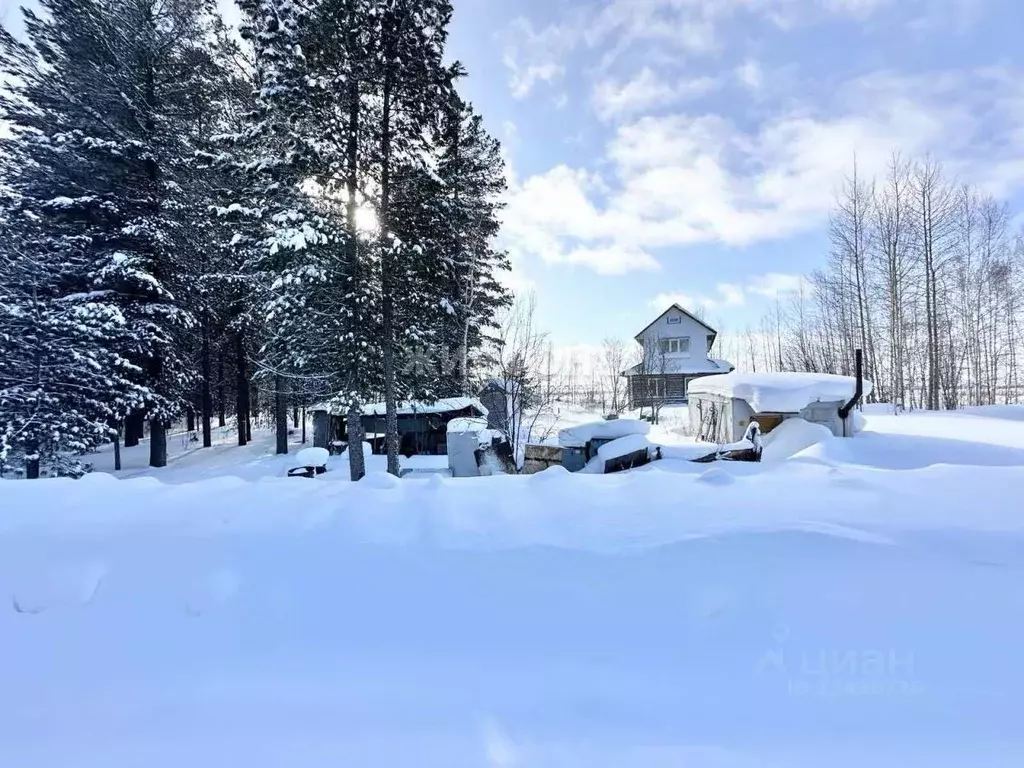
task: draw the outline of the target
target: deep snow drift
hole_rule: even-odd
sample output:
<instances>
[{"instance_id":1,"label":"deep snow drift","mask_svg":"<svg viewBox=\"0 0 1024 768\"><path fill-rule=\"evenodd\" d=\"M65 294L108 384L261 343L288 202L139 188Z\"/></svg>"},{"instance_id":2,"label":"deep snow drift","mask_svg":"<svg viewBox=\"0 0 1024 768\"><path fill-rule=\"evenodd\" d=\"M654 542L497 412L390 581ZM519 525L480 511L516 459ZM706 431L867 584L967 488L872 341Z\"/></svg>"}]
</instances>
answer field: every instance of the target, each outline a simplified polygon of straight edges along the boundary
<instances>
[{"instance_id":1,"label":"deep snow drift","mask_svg":"<svg viewBox=\"0 0 1024 768\"><path fill-rule=\"evenodd\" d=\"M312 479L222 477L168 485L150 478L0 482L0 660L0 765L22 768L268 766L697 766L1017 766L1024 763L1019 714L1024 703L1024 589L1024 516L1017 501L1024 484L1024 458L1015 466L934 466L905 470L837 463L827 458L841 442L852 455L881 443L890 420L937 456L946 457L953 434L969 464L994 451L1024 450L1024 423L983 415L905 417L870 414L864 436L818 443L818 455L759 465L697 465L670 459L624 475L573 475L553 469L531 477L405 480L374 474L358 484ZM943 421L946 437L921 436Z\"/></svg>"}]
</instances>

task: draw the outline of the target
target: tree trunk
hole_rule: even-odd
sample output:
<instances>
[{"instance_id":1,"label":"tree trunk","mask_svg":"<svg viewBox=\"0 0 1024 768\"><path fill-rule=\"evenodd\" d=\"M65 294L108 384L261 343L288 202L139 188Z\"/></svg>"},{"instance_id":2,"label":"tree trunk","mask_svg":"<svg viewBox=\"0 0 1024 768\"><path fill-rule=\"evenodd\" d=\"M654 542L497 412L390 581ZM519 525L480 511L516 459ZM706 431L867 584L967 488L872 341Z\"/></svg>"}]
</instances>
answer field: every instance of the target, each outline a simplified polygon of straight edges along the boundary
<instances>
[{"instance_id":1,"label":"tree trunk","mask_svg":"<svg viewBox=\"0 0 1024 768\"><path fill-rule=\"evenodd\" d=\"M149 466L159 468L165 467L167 463L167 456L166 423L160 418L154 418L150 420L150 459Z\"/></svg>"},{"instance_id":2,"label":"tree trunk","mask_svg":"<svg viewBox=\"0 0 1024 768\"><path fill-rule=\"evenodd\" d=\"M396 348L394 309L394 263L389 235L389 217L390 187L392 83L393 76L391 62L392 45L388 42L391 35L385 24L385 36L384 47L386 63L382 90L381 139L381 185L379 201L378 220L381 247L382 291L381 295L385 418L385 439L387 459L387 471L397 477L400 473L398 424L397 417L397 391Z\"/></svg>"},{"instance_id":3,"label":"tree trunk","mask_svg":"<svg viewBox=\"0 0 1024 768\"><path fill-rule=\"evenodd\" d=\"M237 331L236 336L236 416L239 446L245 446L249 438L247 426L249 415L249 389L246 372L246 361L242 331Z\"/></svg>"},{"instance_id":4,"label":"tree trunk","mask_svg":"<svg viewBox=\"0 0 1024 768\"><path fill-rule=\"evenodd\" d=\"M225 388L225 365L223 351L219 356L218 394L218 426L222 428L226 426L226 411Z\"/></svg>"},{"instance_id":5,"label":"tree trunk","mask_svg":"<svg viewBox=\"0 0 1024 768\"><path fill-rule=\"evenodd\" d=\"M307 441L306 430L306 411L305 406L302 407L301 424L301 441L304 445Z\"/></svg>"},{"instance_id":6,"label":"tree trunk","mask_svg":"<svg viewBox=\"0 0 1024 768\"><path fill-rule=\"evenodd\" d=\"M125 419L124 442L124 447L133 447L138 446L143 434L144 417L141 411L136 410L131 412Z\"/></svg>"},{"instance_id":7,"label":"tree trunk","mask_svg":"<svg viewBox=\"0 0 1024 768\"><path fill-rule=\"evenodd\" d=\"M365 474L365 462L363 452L363 446L362 411L357 402L353 402L349 409L347 416L348 448L350 472L352 482L359 481Z\"/></svg>"},{"instance_id":8,"label":"tree trunk","mask_svg":"<svg viewBox=\"0 0 1024 768\"><path fill-rule=\"evenodd\" d=\"M286 379L278 374L275 378L275 419L276 441L276 454L288 454L288 418L287 395L285 391Z\"/></svg>"},{"instance_id":9,"label":"tree trunk","mask_svg":"<svg viewBox=\"0 0 1024 768\"><path fill-rule=\"evenodd\" d=\"M28 447L27 454L33 458L26 458L25 465L25 475L26 479L39 479L40 475L40 462L37 443Z\"/></svg>"},{"instance_id":10,"label":"tree trunk","mask_svg":"<svg viewBox=\"0 0 1024 768\"><path fill-rule=\"evenodd\" d=\"M293 428L299 428L299 405L293 405L292 420L293 418Z\"/></svg>"},{"instance_id":11,"label":"tree trunk","mask_svg":"<svg viewBox=\"0 0 1024 768\"><path fill-rule=\"evenodd\" d=\"M204 318L202 332L201 367L202 376L201 387L201 414L203 447L212 447L211 423L213 407L212 403L211 382L211 357L209 333L209 322L204 312Z\"/></svg>"},{"instance_id":12,"label":"tree trunk","mask_svg":"<svg viewBox=\"0 0 1024 768\"><path fill-rule=\"evenodd\" d=\"M195 411L190 405L186 410L186 431L190 433L196 430L196 426Z\"/></svg>"},{"instance_id":13,"label":"tree trunk","mask_svg":"<svg viewBox=\"0 0 1024 768\"><path fill-rule=\"evenodd\" d=\"M359 244L356 217L359 186L358 181L360 113L360 96L359 79L350 75L347 85L348 115L348 133L346 145L346 226L348 233L346 248L348 278L353 291L362 291L363 278L359 262ZM351 351L346 359L348 388L353 392L347 416L348 451L351 481L359 481L365 474L365 463L362 450L363 434L358 393L361 384L360 359L357 352ZM354 336L360 332L357 302L348 307L349 330ZM354 28L350 44L354 49L357 42Z\"/></svg>"},{"instance_id":14,"label":"tree trunk","mask_svg":"<svg viewBox=\"0 0 1024 768\"><path fill-rule=\"evenodd\" d=\"M149 465L156 468L165 467L167 462L166 423L163 416L155 415L150 420L150 458ZM149 368L150 380L155 384L161 381L163 374L163 360L160 354L155 354L151 359Z\"/></svg>"}]
</instances>

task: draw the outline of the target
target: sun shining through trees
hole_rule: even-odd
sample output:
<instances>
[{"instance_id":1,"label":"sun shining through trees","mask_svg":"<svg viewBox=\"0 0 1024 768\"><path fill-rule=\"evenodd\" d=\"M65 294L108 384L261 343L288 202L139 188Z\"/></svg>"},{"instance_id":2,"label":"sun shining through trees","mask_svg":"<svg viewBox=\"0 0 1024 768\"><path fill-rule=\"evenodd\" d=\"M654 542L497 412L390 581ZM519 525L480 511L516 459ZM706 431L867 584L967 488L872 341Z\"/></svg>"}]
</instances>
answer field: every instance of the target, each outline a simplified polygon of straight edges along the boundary
<instances>
[{"instance_id":1,"label":"sun shining through trees","mask_svg":"<svg viewBox=\"0 0 1024 768\"><path fill-rule=\"evenodd\" d=\"M379 222L374 207L367 203L363 203L358 206L356 210L356 226L359 231L368 234L376 235L379 230Z\"/></svg>"}]
</instances>

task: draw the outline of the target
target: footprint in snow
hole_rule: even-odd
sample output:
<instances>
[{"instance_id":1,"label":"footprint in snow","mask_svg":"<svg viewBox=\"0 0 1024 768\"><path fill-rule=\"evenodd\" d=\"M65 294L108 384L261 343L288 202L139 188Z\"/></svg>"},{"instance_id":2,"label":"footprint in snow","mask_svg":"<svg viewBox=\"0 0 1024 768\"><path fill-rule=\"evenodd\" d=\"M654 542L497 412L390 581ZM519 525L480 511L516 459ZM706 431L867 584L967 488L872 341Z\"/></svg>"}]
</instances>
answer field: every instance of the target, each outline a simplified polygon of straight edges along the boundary
<instances>
[{"instance_id":1,"label":"footprint in snow","mask_svg":"<svg viewBox=\"0 0 1024 768\"><path fill-rule=\"evenodd\" d=\"M19 614L36 615L47 611L88 604L94 599L107 575L107 565L97 561L80 563L72 563L49 569L42 573L26 574L23 580L15 586L11 596L12 609Z\"/></svg>"}]
</instances>

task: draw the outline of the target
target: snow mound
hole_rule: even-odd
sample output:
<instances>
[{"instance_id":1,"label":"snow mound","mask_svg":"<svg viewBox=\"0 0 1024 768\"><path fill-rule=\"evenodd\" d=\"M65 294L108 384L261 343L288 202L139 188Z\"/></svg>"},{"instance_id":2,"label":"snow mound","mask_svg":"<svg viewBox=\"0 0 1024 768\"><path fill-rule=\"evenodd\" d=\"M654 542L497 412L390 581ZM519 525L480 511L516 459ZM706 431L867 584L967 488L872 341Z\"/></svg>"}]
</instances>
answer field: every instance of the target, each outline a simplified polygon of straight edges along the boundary
<instances>
[{"instance_id":1,"label":"snow mound","mask_svg":"<svg viewBox=\"0 0 1024 768\"><path fill-rule=\"evenodd\" d=\"M793 372L766 372L760 373L734 372L727 374L700 378L690 383L688 390L689 395L706 394L745 400L756 413L796 413L815 402L845 402L853 397L857 381L851 377L828 374ZM865 380L863 384L863 396L867 396L873 389L872 383Z\"/></svg>"},{"instance_id":2,"label":"snow mound","mask_svg":"<svg viewBox=\"0 0 1024 768\"><path fill-rule=\"evenodd\" d=\"M296 461L298 466L305 467L310 467L325 466L329 459L329 453L327 449L320 447L310 447L300 450L296 455Z\"/></svg>"},{"instance_id":3,"label":"snow mound","mask_svg":"<svg viewBox=\"0 0 1024 768\"><path fill-rule=\"evenodd\" d=\"M598 450L598 454L599 458L606 462L643 450L650 449L650 443L644 435L637 434L633 434L613 440L601 446Z\"/></svg>"},{"instance_id":4,"label":"snow mound","mask_svg":"<svg viewBox=\"0 0 1024 768\"><path fill-rule=\"evenodd\" d=\"M565 478L569 477L571 473L564 467L560 465L554 465L530 476L533 483L539 483L543 484L561 481Z\"/></svg>"},{"instance_id":5,"label":"snow mound","mask_svg":"<svg viewBox=\"0 0 1024 768\"><path fill-rule=\"evenodd\" d=\"M560 445L571 447L583 447L591 440L595 438L609 439L613 440L632 435L641 435L646 436L650 431L651 426L648 422L637 419L613 419L609 420L591 422L565 428L559 431L558 438Z\"/></svg>"},{"instance_id":6,"label":"snow mound","mask_svg":"<svg viewBox=\"0 0 1024 768\"><path fill-rule=\"evenodd\" d=\"M362 486L384 490L396 488L401 481L393 475L386 472L370 472L364 476L360 482Z\"/></svg>"},{"instance_id":7,"label":"snow mound","mask_svg":"<svg viewBox=\"0 0 1024 768\"><path fill-rule=\"evenodd\" d=\"M714 486L726 486L733 485L736 481L735 477L727 471L719 467L712 467L699 475L696 479L700 482Z\"/></svg>"},{"instance_id":8,"label":"snow mound","mask_svg":"<svg viewBox=\"0 0 1024 768\"><path fill-rule=\"evenodd\" d=\"M762 455L762 461L766 462L786 460L810 447L834 438L830 430L823 425L811 423L799 418L791 418L784 421L770 433L762 437L763 450Z\"/></svg>"}]
</instances>

